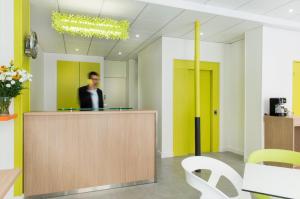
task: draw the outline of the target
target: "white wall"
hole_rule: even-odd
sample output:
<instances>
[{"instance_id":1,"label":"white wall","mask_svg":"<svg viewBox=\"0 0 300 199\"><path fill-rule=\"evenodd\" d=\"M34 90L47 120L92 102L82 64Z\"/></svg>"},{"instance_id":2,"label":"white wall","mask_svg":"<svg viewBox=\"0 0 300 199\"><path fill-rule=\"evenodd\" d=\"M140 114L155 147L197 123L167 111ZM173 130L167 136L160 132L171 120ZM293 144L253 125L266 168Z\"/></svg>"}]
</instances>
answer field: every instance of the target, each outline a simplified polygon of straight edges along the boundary
<instances>
[{"instance_id":1,"label":"white wall","mask_svg":"<svg viewBox=\"0 0 300 199\"><path fill-rule=\"evenodd\" d=\"M162 123L161 119L162 103L162 41L163 40L159 39L146 48L141 51L138 55L138 91L139 95L138 97L139 101L138 106L141 109L156 110L158 111L157 130L157 147L160 152L161 150L161 131L162 133L161 127Z\"/></svg>"},{"instance_id":2,"label":"white wall","mask_svg":"<svg viewBox=\"0 0 300 199\"><path fill-rule=\"evenodd\" d=\"M8 65L10 61L14 58L14 10L13 6L14 6L13 2L4 0L0 0L0 12L1 10L0 17L0 29L1 27L0 42L1 46L0 51L0 64L7 65Z\"/></svg>"},{"instance_id":3,"label":"white wall","mask_svg":"<svg viewBox=\"0 0 300 199\"><path fill-rule=\"evenodd\" d=\"M105 96L105 102L106 106L111 107L126 107L128 106L127 95L127 62L123 61L113 61L105 60L104 79L104 89L103 89Z\"/></svg>"},{"instance_id":4,"label":"white wall","mask_svg":"<svg viewBox=\"0 0 300 199\"><path fill-rule=\"evenodd\" d=\"M100 76L101 80L101 85L104 86L104 58L99 56L94 56L76 55L64 54L48 53L44 53L44 79L45 77L44 84L44 110L47 111L55 111L57 108L57 62L58 60L86 62L91 62L100 63L101 67L101 72Z\"/></svg>"},{"instance_id":5,"label":"white wall","mask_svg":"<svg viewBox=\"0 0 300 199\"><path fill-rule=\"evenodd\" d=\"M127 76L128 84L128 106L133 108L136 109L138 108L138 65L136 60L131 59L129 60L128 61L128 66L127 70L128 78Z\"/></svg>"},{"instance_id":6,"label":"white wall","mask_svg":"<svg viewBox=\"0 0 300 199\"><path fill-rule=\"evenodd\" d=\"M223 140L224 150L234 152L243 155L244 151L244 91L245 87L244 85L245 51L244 40L242 40L231 44L225 45L225 66L223 72L223 87L224 91L222 97L224 106L222 107L223 111L223 127L222 125L223 133Z\"/></svg>"},{"instance_id":7,"label":"white wall","mask_svg":"<svg viewBox=\"0 0 300 199\"><path fill-rule=\"evenodd\" d=\"M244 158L247 159L248 155L253 151L262 148L263 139L262 134L263 136L263 117L262 94L262 70L263 56L262 52L263 48L263 28L258 28L245 33L245 135L244 140L245 138ZM275 87L271 89L276 89Z\"/></svg>"},{"instance_id":8,"label":"white wall","mask_svg":"<svg viewBox=\"0 0 300 199\"><path fill-rule=\"evenodd\" d=\"M0 37L0 42L1 46L0 51L0 65L9 65L10 60L14 58L14 1L0 0L0 28L1 32ZM0 122L0 169L12 169L14 166L14 121L13 120L6 122ZM9 199L13 198L13 190L12 188L4 199ZM11 113L13 113L13 104L10 108Z\"/></svg>"},{"instance_id":9,"label":"white wall","mask_svg":"<svg viewBox=\"0 0 300 199\"><path fill-rule=\"evenodd\" d=\"M269 98L274 97L287 97L287 103L286 105L289 110L292 111L292 96L293 86L292 82L293 78L293 61L300 61L300 32L288 31L286 30L268 27L263 27L263 70L262 68L263 81L262 96L264 109L264 113L269 113Z\"/></svg>"},{"instance_id":10,"label":"white wall","mask_svg":"<svg viewBox=\"0 0 300 199\"><path fill-rule=\"evenodd\" d=\"M162 40L162 88L163 92L162 95L162 157L173 157L173 59L181 59L194 60L194 40L187 40L172 38L163 37ZM204 42L201 42L201 52L200 59L204 61L220 62L220 74L221 72L220 81L220 120L220 125L222 128L223 116L223 94L224 90L223 85L223 80L224 56L224 44ZM223 151L224 141L223 130L224 129L220 128L220 134L221 140L220 147Z\"/></svg>"},{"instance_id":11,"label":"white wall","mask_svg":"<svg viewBox=\"0 0 300 199\"><path fill-rule=\"evenodd\" d=\"M43 111L44 109L44 54L41 48L39 48L39 54L37 58L38 59L32 59L31 62L31 73L33 76L33 81L31 82L30 93L31 107L31 111Z\"/></svg>"},{"instance_id":12,"label":"white wall","mask_svg":"<svg viewBox=\"0 0 300 199\"><path fill-rule=\"evenodd\" d=\"M245 72L246 76L245 121L245 159L253 150L264 148L264 132L263 117L264 113L269 113L269 98L274 97L287 97L287 108L292 112L292 91L293 69L293 61L300 60L300 32L291 31L270 27L262 27L246 33L246 65Z\"/></svg>"}]
</instances>

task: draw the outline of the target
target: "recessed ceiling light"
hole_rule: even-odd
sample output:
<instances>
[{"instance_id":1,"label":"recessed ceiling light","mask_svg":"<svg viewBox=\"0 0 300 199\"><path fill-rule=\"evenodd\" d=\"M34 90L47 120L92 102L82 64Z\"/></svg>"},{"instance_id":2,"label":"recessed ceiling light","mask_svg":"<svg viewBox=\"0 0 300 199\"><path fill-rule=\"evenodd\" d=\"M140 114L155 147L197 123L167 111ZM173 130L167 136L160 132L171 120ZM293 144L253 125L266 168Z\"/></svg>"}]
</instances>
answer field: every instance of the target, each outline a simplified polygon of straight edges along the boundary
<instances>
[{"instance_id":1,"label":"recessed ceiling light","mask_svg":"<svg viewBox=\"0 0 300 199\"><path fill-rule=\"evenodd\" d=\"M294 9L289 9L289 13L293 13L294 11Z\"/></svg>"},{"instance_id":2,"label":"recessed ceiling light","mask_svg":"<svg viewBox=\"0 0 300 199\"><path fill-rule=\"evenodd\" d=\"M138 34L135 35L136 38L140 38L140 35Z\"/></svg>"},{"instance_id":3,"label":"recessed ceiling light","mask_svg":"<svg viewBox=\"0 0 300 199\"><path fill-rule=\"evenodd\" d=\"M77 52L80 50L77 48L74 50Z\"/></svg>"},{"instance_id":4,"label":"recessed ceiling light","mask_svg":"<svg viewBox=\"0 0 300 199\"><path fill-rule=\"evenodd\" d=\"M202 32L200 32L201 37L203 35L205 34Z\"/></svg>"},{"instance_id":5,"label":"recessed ceiling light","mask_svg":"<svg viewBox=\"0 0 300 199\"><path fill-rule=\"evenodd\" d=\"M118 55L122 55L122 52L120 51L119 50Z\"/></svg>"}]
</instances>

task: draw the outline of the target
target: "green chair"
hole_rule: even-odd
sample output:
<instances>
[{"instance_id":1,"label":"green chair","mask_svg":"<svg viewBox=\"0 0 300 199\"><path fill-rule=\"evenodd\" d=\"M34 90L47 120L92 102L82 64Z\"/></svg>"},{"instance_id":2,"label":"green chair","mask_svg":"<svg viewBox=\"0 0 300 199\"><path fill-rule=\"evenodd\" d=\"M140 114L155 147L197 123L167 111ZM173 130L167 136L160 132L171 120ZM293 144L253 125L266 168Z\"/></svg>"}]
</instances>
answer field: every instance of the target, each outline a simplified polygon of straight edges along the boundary
<instances>
[{"instance_id":1,"label":"green chair","mask_svg":"<svg viewBox=\"0 0 300 199\"><path fill-rule=\"evenodd\" d=\"M300 166L300 153L298 152L286 150L276 149L262 149L264 150L259 150L252 153L251 154L248 159L248 163L262 163L266 162L279 163L289 164L295 166ZM271 197L264 195L259 194L255 194L255 197L258 199L271 199Z\"/></svg>"}]
</instances>

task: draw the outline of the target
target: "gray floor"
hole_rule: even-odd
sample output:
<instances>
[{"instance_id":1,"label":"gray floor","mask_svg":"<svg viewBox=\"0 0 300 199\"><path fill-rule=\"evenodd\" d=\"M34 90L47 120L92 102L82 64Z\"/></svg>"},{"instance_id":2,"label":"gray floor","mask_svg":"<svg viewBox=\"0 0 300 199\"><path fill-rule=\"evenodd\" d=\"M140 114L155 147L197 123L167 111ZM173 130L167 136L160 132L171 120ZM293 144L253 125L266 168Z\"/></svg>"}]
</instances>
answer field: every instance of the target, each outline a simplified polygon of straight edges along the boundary
<instances>
[{"instance_id":1,"label":"gray floor","mask_svg":"<svg viewBox=\"0 0 300 199\"><path fill-rule=\"evenodd\" d=\"M181 162L183 158L168 158L164 159L159 159L157 163L157 170L158 174L157 183L137 186L96 192L92 192L83 194L79 194L55 198L58 199L125 199L199 199L200 193L195 190L186 184L183 170L181 166ZM231 166L242 175L244 167L243 159L242 156L227 152L223 153L216 153L204 154L206 155L220 160L230 165ZM225 179L220 180L220 184L217 186L222 190L229 196L234 196L235 192L231 184ZM201 172L201 177L206 178L210 175L208 172Z\"/></svg>"}]
</instances>

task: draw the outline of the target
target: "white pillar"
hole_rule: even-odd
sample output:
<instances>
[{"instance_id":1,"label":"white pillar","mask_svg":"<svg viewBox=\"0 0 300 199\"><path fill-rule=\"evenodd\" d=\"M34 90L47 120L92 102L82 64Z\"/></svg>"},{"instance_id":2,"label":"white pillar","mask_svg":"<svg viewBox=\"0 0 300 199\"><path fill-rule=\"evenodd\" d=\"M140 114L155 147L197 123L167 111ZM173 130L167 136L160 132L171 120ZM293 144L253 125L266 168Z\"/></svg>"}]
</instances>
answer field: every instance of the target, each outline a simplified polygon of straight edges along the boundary
<instances>
[{"instance_id":1,"label":"white pillar","mask_svg":"<svg viewBox=\"0 0 300 199\"><path fill-rule=\"evenodd\" d=\"M246 32L245 37L245 134L244 141L245 139L244 148L244 155L245 161L251 153L256 150L263 148L263 115L262 92L262 84L263 86L262 78L263 50L263 27L256 29Z\"/></svg>"},{"instance_id":2,"label":"white pillar","mask_svg":"<svg viewBox=\"0 0 300 199\"><path fill-rule=\"evenodd\" d=\"M0 42L1 46L0 51L0 65L9 65L10 60L14 58L14 0L0 0L0 28L1 32L0 37ZM6 122L0 122L0 169L12 169L14 166L14 121L13 120ZM13 199L13 190L10 190L5 199ZM13 109L13 104L10 108L11 112Z\"/></svg>"},{"instance_id":3,"label":"white pillar","mask_svg":"<svg viewBox=\"0 0 300 199\"><path fill-rule=\"evenodd\" d=\"M138 69L136 61L137 60L131 59L128 62L128 95L129 107L131 107L137 109L138 107L138 71L137 71Z\"/></svg>"}]
</instances>

